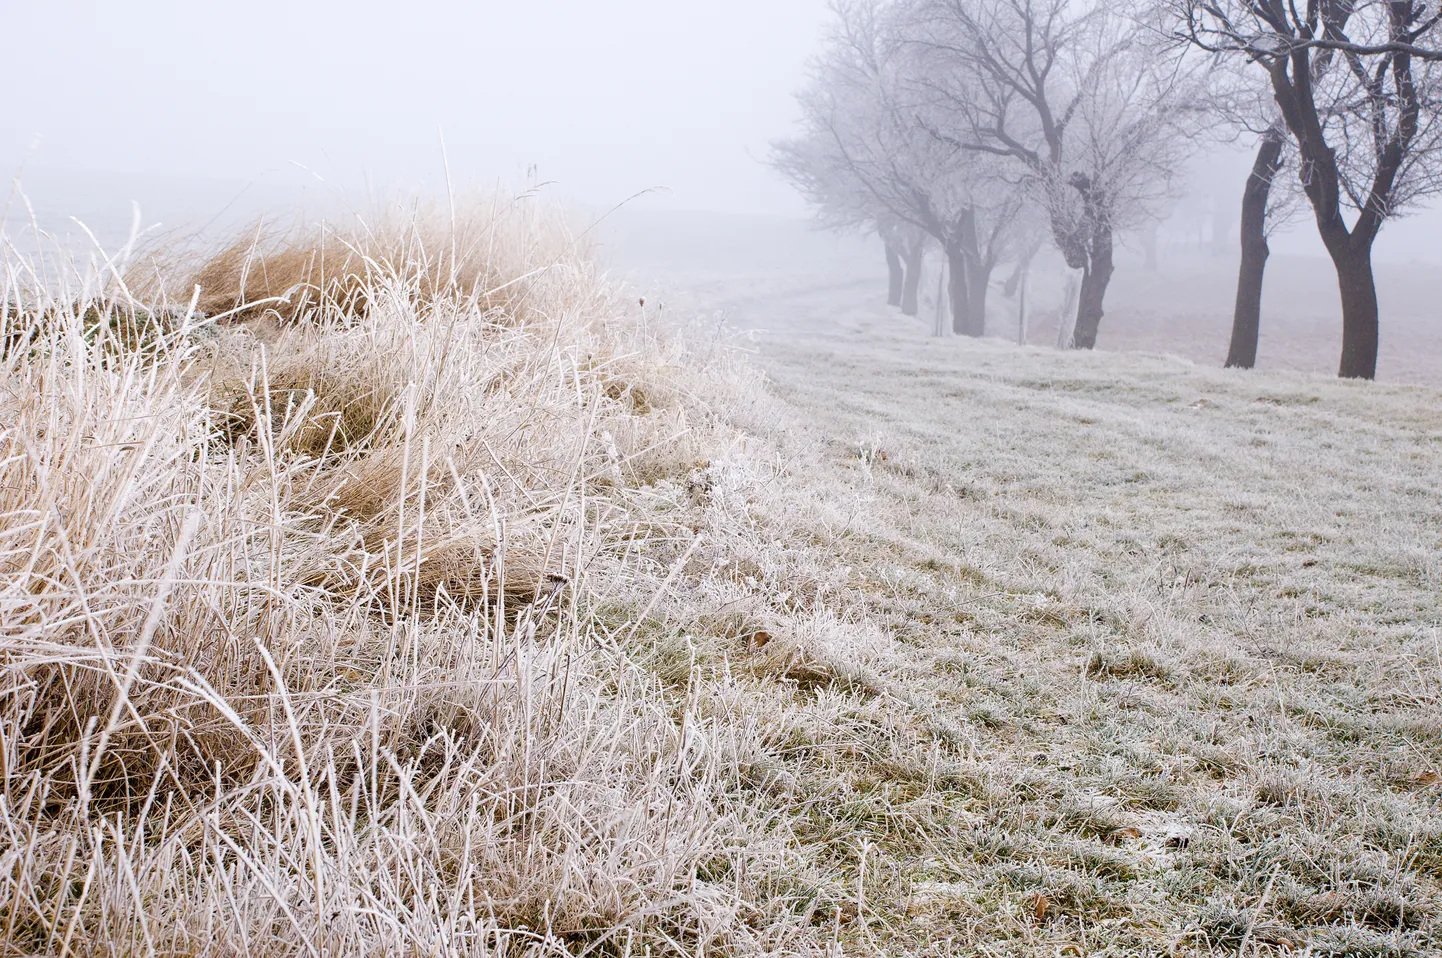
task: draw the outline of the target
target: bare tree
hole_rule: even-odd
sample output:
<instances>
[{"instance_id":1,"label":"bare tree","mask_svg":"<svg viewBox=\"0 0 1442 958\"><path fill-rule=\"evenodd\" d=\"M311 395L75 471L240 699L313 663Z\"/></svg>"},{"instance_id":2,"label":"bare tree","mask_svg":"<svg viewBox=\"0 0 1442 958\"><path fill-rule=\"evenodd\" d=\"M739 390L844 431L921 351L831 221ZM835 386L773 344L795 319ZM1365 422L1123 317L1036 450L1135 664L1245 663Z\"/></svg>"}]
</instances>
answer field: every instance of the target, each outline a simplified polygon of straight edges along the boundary
<instances>
[{"instance_id":1,"label":"bare tree","mask_svg":"<svg viewBox=\"0 0 1442 958\"><path fill-rule=\"evenodd\" d=\"M1442 189L1442 122L1442 53L1436 49L1442 34L1442 11L1430 0L1310 0L1302 6L1288 0L1173 0L1182 24L1177 35L1196 48L1241 59L1264 71L1283 123L1297 151L1300 183L1312 209L1320 236L1337 271L1343 319L1340 377L1374 379L1379 343L1379 318L1371 248L1384 223L1422 197Z\"/></svg>"},{"instance_id":2,"label":"bare tree","mask_svg":"<svg viewBox=\"0 0 1442 958\"><path fill-rule=\"evenodd\" d=\"M913 192L918 221L941 242L947 261L954 331L961 335L984 336L991 277L999 263L1008 258L1029 260L1027 194L1023 181L1008 172L1000 158L967 148L968 116L958 113L951 97L939 95L928 71L931 64L906 41L898 54L906 65L900 74L906 90L906 112L915 124L931 141L915 144L918 154L934 154L946 172L935 180L931 192Z\"/></svg>"},{"instance_id":3,"label":"bare tree","mask_svg":"<svg viewBox=\"0 0 1442 958\"><path fill-rule=\"evenodd\" d=\"M901 306L904 292L905 274L905 269L899 246L892 239L884 239L885 251L887 261L889 278L887 302L889 306L897 307Z\"/></svg>"},{"instance_id":4,"label":"bare tree","mask_svg":"<svg viewBox=\"0 0 1442 958\"><path fill-rule=\"evenodd\" d=\"M1256 362L1261 324L1261 306L1272 231L1290 220L1299 207L1300 182L1279 176L1285 167L1297 167L1295 151L1267 85L1260 83L1250 68L1213 57L1208 69L1210 110L1218 121L1209 139L1226 141L1237 137L1256 140L1256 154L1241 195L1239 215L1231 216L1228 229L1239 226L1240 256L1232 330L1225 365L1229 368L1252 368ZM1214 227L1214 248L1224 237L1219 221ZM1326 66L1320 60L1313 65L1318 71Z\"/></svg>"},{"instance_id":5,"label":"bare tree","mask_svg":"<svg viewBox=\"0 0 1442 958\"><path fill-rule=\"evenodd\" d=\"M888 297L887 302L889 306L901 307L905 292L906 273L904 251L904 240L901 234L899 221L886 217L877 220L876 233L883 241L888 270Z\"/></svg>"},{"instance_id":6,"label":"bare tree","mask_svg":"<svg viewBox=\"0 0 1442 958\"><path fill-rule=\"evenodd\" d=\"M924 75L936 96L947 99L968 122L960 147L1019 165L1031 190L1046 210L1054 242L1071 268L1083 271L1073 345L1094 348L1114 265L1115 232L1148 220L1166 196L1185 152L1184 125L1198 114L1187 77L1165 67L1150 33L1108 3L1081 4L1073 0L910 0L909 37L928 62Z\"/></svg>"},{"instance_id":7,"label":"bare tree","mask_svg":"<svg viewBox=\"0 0 1442 958\"><path fill-rule=\"evenodd\" d=\"M916 60L898 39L892 9L872 0L839 0L833 8L837 18L822 57L814 65L812 83L800 96L804 129L799 137L774 145L778 163L786 170L803 154L811 164L827 167L827 178L858 184L866 198L864 207L923 231L941 243L950 269L949 293L955 331L970 336L984 333L986 296L990 275L1007 250L1008 228L1021 202L1015 191L987 176L988 158L964 148L923 116L934 111L934 102L917 96L922 87L915 81Z\"/></svg>"},{"instance_id":8,"label":"bare tree","mask_svg":"<svg viewBox=\"0 0 1442 958\"><path fill-rule=\"evenodd\" d=\"M879 216L878 220L892 237L903 266L903 279L900 299L898 303L904 316L916 317L919 313L920 291L929 239L927 233L912 223L898 217L888 210Z\"/></svg>"},{"instance_id":9,"label":"bare tree","mask_svg":"<svg viewBox=\"0 0 1442 958\"><path fill-rule=\"evenodd\" d=\"M916 316L919 310L919 287L926 243L925 234L881 205L855 174L834 138L822 131L812 130L801 136L773 144L771 163L807 200L813 208L817 225L824 229L873 233L882 240L888 271L888 305L901 308L905 315Z\"/></svg>"},{"instance_id":10,"label":"bare tree","mask_svg":"<svg viewBox=\"0 0 1442 958\"><path fill-rule=\"evenodd\" d=\"M1225 366L1232 368L1252 368L1256 361L1260 330L1262 297L1266 264L1270 254L1267 224L1273 184L1282 166L1282 158L1287 139L1280 126L1271 126L1260 135L1257 154L1244 191L1240 216L1241 252L1233 325Z\"/></svg>"}]
</instances>

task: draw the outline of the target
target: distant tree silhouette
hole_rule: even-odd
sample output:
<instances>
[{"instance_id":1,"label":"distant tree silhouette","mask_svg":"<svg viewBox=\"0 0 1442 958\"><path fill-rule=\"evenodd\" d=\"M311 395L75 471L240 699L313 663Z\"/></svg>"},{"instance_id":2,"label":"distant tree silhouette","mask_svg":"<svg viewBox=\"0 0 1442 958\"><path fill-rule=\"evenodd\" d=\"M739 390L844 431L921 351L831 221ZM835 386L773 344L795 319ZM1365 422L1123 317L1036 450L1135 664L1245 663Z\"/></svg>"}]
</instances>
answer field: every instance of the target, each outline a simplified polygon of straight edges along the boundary
<instances>
[{"instance_id":1,"label":"distant tree silhouette","mask_svg":"<svg viewBox=\"0 0 1442 958\"><path fill-rule=\"evenodd\" d=\"M1312 208L1318 231L1337 273L1344 324L1339 376L1372 379L1376 373L1380 326L1371 250L1384 223L1418 199L1442 189L1442 53L1436 46L1442 35L1442 11L1426 0L1313 0L1301 5L1276 0L1172 0L1181 25L1175 34L1196 48L1236 60L1264 73L1290 141L1296 147L1301 188Z\"/></svg>"}]
</instances>

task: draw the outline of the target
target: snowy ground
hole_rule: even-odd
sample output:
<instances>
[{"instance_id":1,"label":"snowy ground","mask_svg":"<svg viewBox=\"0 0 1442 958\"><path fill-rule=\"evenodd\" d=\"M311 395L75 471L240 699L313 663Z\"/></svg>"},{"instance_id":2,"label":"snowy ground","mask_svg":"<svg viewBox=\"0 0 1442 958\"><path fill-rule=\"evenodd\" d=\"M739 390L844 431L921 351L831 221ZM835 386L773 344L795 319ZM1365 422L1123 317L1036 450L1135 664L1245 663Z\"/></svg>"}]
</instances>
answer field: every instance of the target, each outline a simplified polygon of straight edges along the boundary
<instances>
[{"instance_id":1,"label":"snowy ground","mask_svg":"<svg viewBox=\"0 0 1442 958\"><path fill-rule=\"evenodd\" d=\"M858 908L834 918L846 938L892 953L1140 954L1161 953L1434 954L1442 936L1442 397L1434 388L1340 382L1322 374L1225 371L1184 359L929 338L925 325L874 305L876 277L853 246L854 272L692 276L669 279L669 298L746 330L785 410L776 442L787 451L788 487L755 510L787 546L762 584L783 595L806 594L808 569L827 564L846 584L829 593L827 640L859 659L862 680L801 697L774 756L797 782L798 841L823 886L855 884ZM1144 328L1120 314L1109 328Z\"/></svg>"}]
</instances>

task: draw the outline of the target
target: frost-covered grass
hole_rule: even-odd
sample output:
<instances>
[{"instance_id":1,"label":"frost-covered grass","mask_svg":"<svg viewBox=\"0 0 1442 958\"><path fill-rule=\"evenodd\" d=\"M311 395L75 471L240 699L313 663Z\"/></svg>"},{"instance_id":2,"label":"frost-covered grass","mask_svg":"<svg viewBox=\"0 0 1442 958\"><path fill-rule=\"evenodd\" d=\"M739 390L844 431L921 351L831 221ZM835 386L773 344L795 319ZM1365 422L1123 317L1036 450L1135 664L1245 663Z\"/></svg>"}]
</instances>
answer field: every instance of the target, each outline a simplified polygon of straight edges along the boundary
<instances>
[{"instance_id":1,"label":"frost-covered grass","mask_svg":"<svg viewBox=\"0 0 1442 958\"><path fill-rule=\"evenodd\" d=\"M1294 374L1248 374L1141 356L1065 354L988 342L937 341L892 312L857 305L866 289L751 298L728 308L733 322L766 328L760 356L795 418L798 487L773 539L801 542L847 571L826 602L845 633L875 636L869 690L819 695L797 717L790 770L805 793L810 836L858 894L851 911L858 942L883 941L896 953L1093 953L1248 952L1376 955L1436 953L1442 936L1442 397L1434 390L1356 384Z\"/></svg>"},{"instance_id":2,"label":"frost-covered grass","mask_svg":"<svg viewBox=\"0 0 1442 958\"><path fill-rule=\"evenodd\" d=\"M771 893L784 854L786 827L737 786L746 718L724 725L670 692L652 670L654 615L707 530L687 514L692 486L739 441L726 412L755 401L754 379L716 342L689 351L599 277L578 239L530 197L446 213L264 237L201 263L145 255L111 271L13 258L8 262L0 419L0 925L8 954L686 954L814 948L787 900Z\"/></svg>"},{"instance_id":3,"label":"frost-covered grass","mask_svg":"<svg viewBox=\"0 0 1442 958\"><path fill-rule=\"evenodd\" d=\"M925 339L923 327L855 304L863 292L749 290L730 321L770 329L754 362L713 322L685 329L600 276L576 236L528 198L236 245L214 263L138 258L117 278L10 260L0 377L0 936L13 954L865 955L1238 953L1428 954L1442 933L1442 396L1425 390L1201 369L1174 361Z\"/></svg>"}]
</instances>

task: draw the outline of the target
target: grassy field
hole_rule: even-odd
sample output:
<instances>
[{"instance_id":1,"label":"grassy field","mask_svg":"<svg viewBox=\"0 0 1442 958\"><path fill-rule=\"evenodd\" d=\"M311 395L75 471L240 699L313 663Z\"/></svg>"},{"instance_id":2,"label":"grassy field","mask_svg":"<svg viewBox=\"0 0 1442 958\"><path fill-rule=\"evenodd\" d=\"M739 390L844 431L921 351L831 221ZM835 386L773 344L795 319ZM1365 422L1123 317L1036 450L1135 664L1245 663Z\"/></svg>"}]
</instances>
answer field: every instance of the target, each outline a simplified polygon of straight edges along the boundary
<instances>
[{"instance_id":1,"label":"grassy field","mask_svg":"<svg viewBox=\"0 0 1442 958\"><path fill-rule=\"evenodd\" d=\"M0 411L0 928L9 954L781 955L1164 954L1426 955L1442 947L1442 398L1429 389L1205 369L1178 360L927 339L920 324L862 305L868 290L771 278L641 300L601 278L572 233L524 200L367 229L275 237L208 261L130 270L140 310L104 274L59 295L11 262ZM199 277L206 311L231 321L200 320L183 292Z\"/></svg>"},{"instance_id":2,"label":"grassy field","mask_svg":"<svg viewBox=\"0 0 1442 958\"><path fill-rule=\"evenodd\" d=\"M1442 396L1432 390L1348 383L1296 374L1241 374L1143 356L1061 354L998 344L931 340L895 314L855 306L856 291L749 297L726 306L736 323L765 327L760 357L791 417L790 504L777 510L780 541L810 542L836 576L825 604L841 635L868 636L864 688L816 695L788 769L809 787L805 831L857 891L855 936L901 953L1210 953L1427 954L1442 946ZM778 558L772 589L805 594L793 566Z\"/></svg>"}]
</instances>

